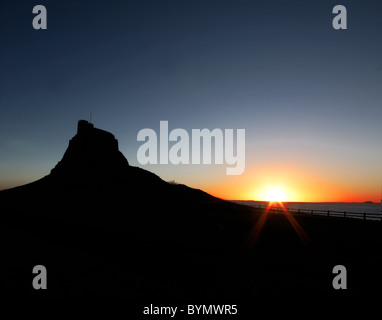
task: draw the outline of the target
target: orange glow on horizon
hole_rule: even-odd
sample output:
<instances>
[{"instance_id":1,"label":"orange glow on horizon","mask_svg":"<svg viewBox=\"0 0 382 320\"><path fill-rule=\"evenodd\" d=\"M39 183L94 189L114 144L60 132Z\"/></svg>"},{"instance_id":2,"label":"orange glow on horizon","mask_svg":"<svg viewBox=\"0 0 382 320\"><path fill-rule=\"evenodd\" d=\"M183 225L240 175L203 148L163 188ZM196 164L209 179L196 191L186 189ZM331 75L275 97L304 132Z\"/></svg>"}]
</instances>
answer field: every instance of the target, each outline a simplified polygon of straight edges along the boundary
<instances>
[{"instance_id":1,"label":"orange glow on horizon","mask_svg":"<svg viewBox=\"0 0 382 320\"><path fill-rule=\"evenodd\" d=\"M229 200L279 201L284 202L360 202L371 201L375 203L380 203L381 199L380 184L377 177L360 178L347 176L341 177L323 173L322 171L311 171L306 168L298 168L289 166L282 166L278 167L263 167L256 170L246 172L241 176L237 176L223 177L215 181L213 185L201 186L202 189L211 194L218 197Z\"/></svg>"}]
</instances>

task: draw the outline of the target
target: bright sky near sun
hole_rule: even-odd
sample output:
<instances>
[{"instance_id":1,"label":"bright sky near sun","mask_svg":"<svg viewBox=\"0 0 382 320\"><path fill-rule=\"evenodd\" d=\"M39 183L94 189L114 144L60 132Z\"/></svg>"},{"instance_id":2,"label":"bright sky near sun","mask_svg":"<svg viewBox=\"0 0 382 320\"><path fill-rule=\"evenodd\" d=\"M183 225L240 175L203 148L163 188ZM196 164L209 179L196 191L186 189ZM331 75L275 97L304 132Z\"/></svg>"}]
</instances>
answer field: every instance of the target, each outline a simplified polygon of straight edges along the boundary
<instances>
[{"instance_id":1,"label":"bright sky near sun","mask_svg":"<svg viewBox=\"0 0 382 320\"><path fill-rule=\"evenodd\" d=\"M197 1L107 1L47 1L48 30L34 30L32 25L34 1L3 1L1 5L0 148L0 189L27 183L47 175L60 159L74 134L78 119L88 119L91 110L95 126L113 133L119 141L120 149L132 165L140 166L155 173L165 180L171 180L204 190L223 199L264 200L278 198L287 201L381 201L382 78L382 1L342 1L348 12L348 30L334 30L332 25L334 1ZM137 141L137 133L145 127L158 131L161 120L168 121L169 129L182 128L189 132L193 129L246 129L246 166L243 175L227 176L225 165L141 165L137 160L137 151L142 142Z\"/></svg>"}]
</instances>

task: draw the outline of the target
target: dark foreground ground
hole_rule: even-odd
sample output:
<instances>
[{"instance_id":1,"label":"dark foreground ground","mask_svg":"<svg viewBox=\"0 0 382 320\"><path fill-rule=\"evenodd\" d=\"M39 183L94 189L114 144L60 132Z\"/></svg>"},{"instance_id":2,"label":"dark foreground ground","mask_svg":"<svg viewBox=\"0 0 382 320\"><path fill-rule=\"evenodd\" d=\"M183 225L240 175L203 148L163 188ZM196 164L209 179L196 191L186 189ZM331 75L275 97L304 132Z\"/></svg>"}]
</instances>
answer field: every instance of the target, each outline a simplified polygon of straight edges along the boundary
<instances>
[{"instance_id":1,"label":"dark foreground ground","mask_svg":"<svg viewBox=\"0 0 382 320\"><path fill-rule=\"evenodd\" d=\"M131 306L130 313L140 314L144 306L153 303L161 304L216 303L233 304L243 302L247 311L261 299L297 301L302 299L337 300L378 298L381 294L382 247L381 222L363 221L339 218L309 217L300 216L295 218L306 234L303 242L284 214L268 213L260 233L256 228L263 211L220 201L210 201L175 207L171 205L156 207L148 200L146 206L132 206L128 204L123 208L100 206L98 212L84 208L52 207L50 213L45 205L41 210L25 211L26 204L18 204L25 209L19 210L6 208L1 217L2 292L15 299L30 298L38 299L97 298L125 299ZM47 268L48 290L34 290L32 286L32 270L35 265L43 265ZM335 276L332 272L334 265L344 265L347 270L347 290L335 290L331 283Z\"/></svg>"}]
</instances>

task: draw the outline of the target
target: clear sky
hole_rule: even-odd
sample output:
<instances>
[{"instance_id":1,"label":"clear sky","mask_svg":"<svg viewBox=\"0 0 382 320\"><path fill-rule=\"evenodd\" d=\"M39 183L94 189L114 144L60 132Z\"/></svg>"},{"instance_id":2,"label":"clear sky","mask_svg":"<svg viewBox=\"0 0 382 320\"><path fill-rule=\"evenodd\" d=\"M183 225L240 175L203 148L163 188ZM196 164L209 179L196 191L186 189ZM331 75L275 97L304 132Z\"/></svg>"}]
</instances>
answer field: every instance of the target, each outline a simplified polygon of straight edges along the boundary
<instances>
[{"instance_id":1,"label":"clear sky","mask_svg":"<svg viewBox=\"0 0 382 320\"><path fill-rule=\"evenodd\" d=\"M78 119L88 119L91 110L93 125L113 133L119 141L120 148L131 164L150 170L166 180L174 180L227 199L243 199L264 200L269 187L282 189L286 201L379 201L381 197L382 117L382 1L361 0L343 1L245 1L237 0L169 1L165 0L109 1L15 1L5 0L1 2L0 101L0 189L27 183L47 175L61 158L76 129ZM226 165L139 165L136 152L142 143L137 141L137 132L145 127L158 131L160 120L168 120L169 128L200 129L246 129L246 171L237 177L225 175ZM45 5L48 13L47 30L34 30L32 26L32 8L39 3ZM332 26L333 8L337 3L347 7L348 30L334 30Z\"/></svg>"}]
</instances>

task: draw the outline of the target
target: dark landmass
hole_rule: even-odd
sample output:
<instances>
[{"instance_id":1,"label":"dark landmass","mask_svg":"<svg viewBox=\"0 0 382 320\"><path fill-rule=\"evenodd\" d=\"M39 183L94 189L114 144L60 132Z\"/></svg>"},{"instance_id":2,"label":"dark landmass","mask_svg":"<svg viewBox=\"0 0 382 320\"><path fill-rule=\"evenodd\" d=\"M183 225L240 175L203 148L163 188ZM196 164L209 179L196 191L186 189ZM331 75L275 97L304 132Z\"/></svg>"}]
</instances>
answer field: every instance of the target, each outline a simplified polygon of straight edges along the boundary
<instances>
[{"instance_id":1,"label":"dark landmass","mask_svg":"<svg viewBox=\"0 0 382 320\"><path fill-rule=\"evenodd\" d=\"M54 298L88 298L105 297L150 303L157 301L216 301L220 303L232 303L243 300L254 301L262 297L282 298L321 297L372 297L376 288L381 288L382 242L380 222L333 218L299 216L295 218L309 237L305 243L298 236L285 214L269 213L260 234L253 244L254 229L264 211L216 198L200 190L164 181L154 174L140 168L131 166L118 149L118 143L112 134L95 128L85 121L80 121L77 134L71 141L62 159L48 176L27 185L0 192L1 214L1 239L3 292L10 296L47 299ZM32 270L35 265L44 265L48 272L48 290L34 290L31 285L33 277ZM348 290L334 290L332 285L334 265L344 265L348 272Z\"/></svg>"}]
</instances>

